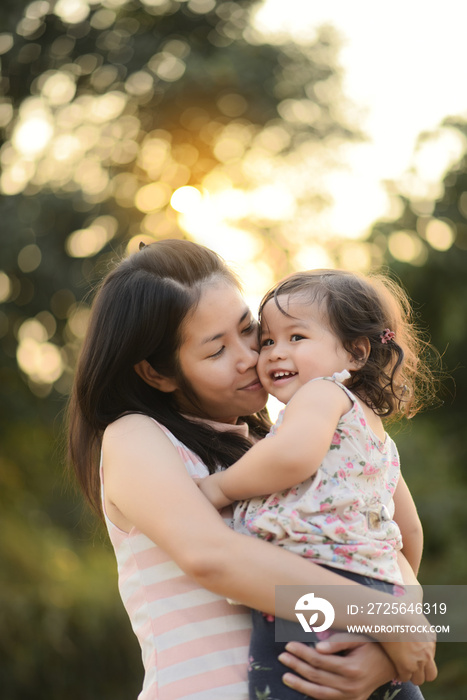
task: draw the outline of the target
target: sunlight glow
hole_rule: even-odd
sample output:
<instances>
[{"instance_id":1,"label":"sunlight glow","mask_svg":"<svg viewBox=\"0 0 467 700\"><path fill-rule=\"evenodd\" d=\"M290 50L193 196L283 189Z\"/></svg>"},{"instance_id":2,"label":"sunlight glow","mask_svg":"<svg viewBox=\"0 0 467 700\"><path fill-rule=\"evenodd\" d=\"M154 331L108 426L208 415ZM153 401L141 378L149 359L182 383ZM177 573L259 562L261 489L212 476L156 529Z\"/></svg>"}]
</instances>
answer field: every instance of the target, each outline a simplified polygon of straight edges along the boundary
<instances>
[{"instance_id":1,"label":"sunlight glow","mask_svg":"<svg viewBox=\"0 0 467 700\"><path fill-rule=\"evenodd\" d=\"M240 267L246 286L261 294L275 276L297 269L340 266L363 271L377 261L379 248L365 240L373 221L381 217L387 221L398 219L407 196L414 213L425 220L415 231L397 231L388 240L389 250L394 257L418 265L426 259L430 247L445 251L455 243L456 231L448 219L432 219L433 203L443 190L440 177L464 155L467 140L447 124L425 137L416 153L413 170L401 175L393 190L401 193L401 197L389 196L380 181L384 160L392 163L407 147L396 126L410 121L414 86L405 87L396 114L384 91L386 135L382 157L375 168L375 143L377 133L371 110L359 112L358 93L349 92L339 66L334 70L340 36L332 28L318 29L322 19L350 29L353 39L339 54L347 71L349 57L356 60L355 36L371 45L378 32L367 33L343 0L336 0L336 7L292 0L285 17L281 0L266 0L255 8L256 26L245 31L244 38L252 44L261 43L261 32L273 43L285 40L308 46L316 66L326 68L316 83L315 76L306 77L299 93L288 86L288 80L302 79L289 71L286 51L277 69L277 111L263 124L250 122L250 98L234 85L217 93L214 106L199 100L199 105L180 110L178 125L168 117L162 121L166 129L152 128L161 121L152 121L145 111L169 86L184 77L191 51L190 40L174 34L166 37L146 57L147 63L129 61L133 39L143 26L139 19L118 12L129 0L37 0L26 6L22 33L33 40L46 15L54 12L69 27L51 49L53 68L34 75L33 96L23 101L17 118L10 102L0 105L0 126L15 121L1 150L1 187L4 194L33 193L45 187L52 193L64 193L80 215L111 199L124 210L122 233L128 231L128 250L158 238L185 235L211 247ZM71 258L91 258L99 253L117 233L117 221L92 220L84 214L80 229L70 232L64 247ZM76 36L84 36L90 27L99 35L98 51L70 59ZM33 243L19 250L18 267L26 274L41 265L41 249ZM328 128L339 120L344 132L348 124L370 134L369 142L349 144L338 128ZM171 0L143 0L142 13L162 14L179 6ZM179 0L195 15L210 11L216 0ZM218 4L219 27L236 14L236 3ZM387 56L387 63L398 72L407 54ZM13 46L12 34L0 34L0 54ZM11 294L11 281L0 273L0 293ZM346 101L345 94L357 94L357 108ZM460 196L459 211L467 212L467 197ZM368 63L365 53L366 68L370 77L378 61ZM381 84L371 84L381 103ZM217 40L230 38L220 27Z\"/></svg>"},{"instance_id":2,"label":"sunlight glow","mask_svg":"<svg viewBox=\"0 0 467 700\"><path fill-rule=\"evenodd\" d=\"M456 129L448 127L442 127L434 133L424 137L421 142L414 155L413 162L418 176L423 180L437 183L444 176L446 172L462 158L465 153L467 146L467 138Z\"/></svg>"},{"instance_id":3,"label":"sunlight glow","mask_svg":"<svg viewBox=\"0 0 467 700\"><path fill-rule=\"evenodd\" d=\"M12 142L18 152L28 158L34 159L43 153L51 139L53 134L53 127L46 112L38 108L37 111L32 112L30 117L20 121L18 126L15 130L12 138Z\"/></svg>"},{"instance_id":4,"label":"sunlight glow","mask_svg":"<svg viewBox=\"0 0 467 700\"><path fill-rule=\"evenodd\" d=\"M240 219L248 216L250 208L248 202L248 198L244 190L230 186L228 189L219 189L210 195L209 205L209 211L216 219L223 220L231 220Z\"/></svg>"},{"instance_id":5,"label":"sunlight glow","mask_svg":"<svg viewBox=\"0 0 467 700\"><path fill-rule=\"evenodd\" d=\"M258 300L260 300L266 291L273 286L276 278L274 272L269 264L263 260L257 259L251 262L245 261L237 272L245 289ZM256 314L258 302L252 310Z\"/></svg>"},{"instance_id":6,"label":"sunlight glow","mask_svg":"<svg viewBox=\"0 0 467 700\"><path fill-rule=\"evenodd\" d=\"M214 220L210 221L201 217L194 219L187 217L180 217L180 225L195 238L196 241L208 247L212 248L230 263L235 262L241 264L243 270L243 265L247 262L251 261L260 251L262 247L261 241L245 230Z\"/></svg>"},{"instance_id":7,"label":"sunlight glow","mask_svg":"<svg viewBox=\"0 0 467 700\"><path fill-rule=\"evenodd\" d=\"M341 212L332 216L332 226L337 234L348 235L348 221L352 220L353 236L364 235L375 219L385 215L386 205L382 196L372 197L377 185L382 189L388 181L396 182L413 164L415 146L420 133L440 132L435 138L430 137L415 152L415 170L419 180L433 182L438 181L465 151L464 139L457 129L438 125L448 115L465 115L467 111L465 92L458 88L464 81L464 65L458 48L462 47L467 8L455 0L448 0L441 15L437 6L430 6L420 0L408 4L402 0L396 0L389 15L380 12L379 4L364 0L335 0L331 3L313 3L308 0L290 0L285 13L283 0L265 0L254 10L255 29L269 40L280 42L290 40L313 48L319 28L326 24L340 41L339 62L343 69L341 87L337 75L314 84L311 91L334 109L343 93L353 101L359 114L358 123L367 138L366 145L356 144L348 149L349 180L353 180L354 200L347 205L347 222L341 202L346 198L347 185L336 182L332 192L335 205ZM438 198L442 193L439 187L423 187L412 179L403 178L404 192L411 199L425 200ZM289 120L300 120L307 112L307 105L295 100L281 102L281 116ZM423 15L424 32L413 32ZM398 40L394 51L393 39L396 35ZM403 12L406 21L400 22Z\"/></svg>"},{"instance_id":8,"label":"sunlight glow","mask_svg":"<svg viewBox=\"0 0 467 700\"><path fill-rule=\"evenodd\" d=\"M323 246L317 244L315 245L304 246L299 249L294 256L294 262L297 269L301 269L308 270L316 268L334 268L335 264Z\"/></svg>"},{"instance_id":9,"label":"sunlight glow","mask_svg":"<svg viewBox=\"0 0 467 700\"><path fill-rule=\"evenodd\" d=\"M201 193L197 188L190 186L184 186L177 189L173 194L170 201L172 208L181 213L187 214L194 211L198 210L201 205L203 197Z\"/></svg>"},{"instance_id":10,"label":"sunlight glow","mask_svg":"<svg viewBox=\"0 0 467 700\"><path fill-rule=\"evenodd\" d=\"M296 201L291 191L284 186L280 186L278 182L270 185L266 185L251 192L249 197L250 201L251 213L255 216L262 219L280 221L290 219L295 215L296 207Z\"/></svg>"}]
</instances>

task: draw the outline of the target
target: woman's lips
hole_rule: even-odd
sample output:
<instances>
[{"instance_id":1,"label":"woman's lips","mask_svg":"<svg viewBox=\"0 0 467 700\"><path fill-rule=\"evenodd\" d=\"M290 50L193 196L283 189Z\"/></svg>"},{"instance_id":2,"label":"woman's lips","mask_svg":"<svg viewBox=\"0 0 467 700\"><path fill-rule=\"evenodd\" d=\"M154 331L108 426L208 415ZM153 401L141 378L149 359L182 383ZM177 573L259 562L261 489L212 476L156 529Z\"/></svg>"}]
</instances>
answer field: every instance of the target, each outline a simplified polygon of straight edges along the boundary
<instances>
[{"instance_id":1,"label":"woman's lips","mask_svg":"<svg viewBox=\"0 0 467 700\"><path fill-rule=\"evenodd\" d=\"M251 382L245 386L240 388L240 390L244 390L253 391L263 389L263 387L259 379L256 379Z\"/></svg>"}]
</instances>

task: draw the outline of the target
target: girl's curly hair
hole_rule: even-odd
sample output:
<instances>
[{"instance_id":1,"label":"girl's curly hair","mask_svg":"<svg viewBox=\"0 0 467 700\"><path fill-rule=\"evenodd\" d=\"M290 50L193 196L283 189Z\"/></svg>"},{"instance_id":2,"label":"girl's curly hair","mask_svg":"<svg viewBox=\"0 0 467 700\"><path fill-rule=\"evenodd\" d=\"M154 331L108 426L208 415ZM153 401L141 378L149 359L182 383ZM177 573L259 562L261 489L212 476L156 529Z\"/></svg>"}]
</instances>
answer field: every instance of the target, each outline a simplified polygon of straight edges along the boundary
<instances>
[{"instance_id":1,"label":"girl's curly hair","mask_svg":"<svg viewBox=\"0 0 467 700\"><path fill-rule=\"evenodd\" d=\"M318 304L326 313L330 327L342 343L344 348L357 359L355 343L358 339L367 338L370 346L369 356L363 366L353 372L346 385L382 417L412 417L422 408L431 403L434 395L434 377L428 359L428 352L431 347L414 323L411 302L402 287L386 275L381 273L365 276L345 270L322 269L295 273L282 280L263 297L260 306L260 319L265 304L272 299L283 314L289 315L281 303L281 295L299 295L308 302ZM388 328L392 333L384 335Z\"/></svg>"}]
</instances>

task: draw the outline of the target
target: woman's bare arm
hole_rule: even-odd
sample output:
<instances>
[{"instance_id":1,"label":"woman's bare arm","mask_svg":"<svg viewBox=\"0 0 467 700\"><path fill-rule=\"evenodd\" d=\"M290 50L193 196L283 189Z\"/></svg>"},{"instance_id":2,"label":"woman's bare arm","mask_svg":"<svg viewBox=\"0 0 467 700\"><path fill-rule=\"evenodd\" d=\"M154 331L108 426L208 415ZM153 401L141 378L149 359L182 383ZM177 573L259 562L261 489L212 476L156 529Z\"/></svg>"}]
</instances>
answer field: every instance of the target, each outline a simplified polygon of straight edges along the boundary
<instances>
[{"instance_id":1,"label":"woman's bare arm","mask_svg":"<svg viewBox=\"0 0 467 700\"><path fill-rule=\"evenodd\" d=\"M129 414L107 427L103 441L106 504L121 513L129 527L135 527L164 549L182 569L202 586L214 592L265 612L275 614L275 585L321 585L358 586L353 582L282 549L253 538L236 533L227 527L217 512L204 497L188 474L173 445L163 432L149 417ZM436 676L436 668L433 661L434 647L429 645L416 645L412 648L409 643L397 643L388 651L396 666L402 680L411 678L418 683ZM391 600L387 595L368 588L367 597L375 602ZM344 627L347 621L345 615L336 609L336 626Z\"/></svg>"}]
</instances>

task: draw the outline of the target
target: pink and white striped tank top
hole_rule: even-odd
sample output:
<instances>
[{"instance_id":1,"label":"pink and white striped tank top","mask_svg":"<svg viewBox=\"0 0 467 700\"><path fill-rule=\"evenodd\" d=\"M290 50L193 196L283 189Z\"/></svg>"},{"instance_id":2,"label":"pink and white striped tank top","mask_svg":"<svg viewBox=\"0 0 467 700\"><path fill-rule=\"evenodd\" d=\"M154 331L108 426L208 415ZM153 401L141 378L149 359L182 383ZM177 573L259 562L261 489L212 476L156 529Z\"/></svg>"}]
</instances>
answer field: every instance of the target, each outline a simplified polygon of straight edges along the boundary
<instances>
[{"instance_id":1,"label":"pink and white striped tank top","mask_svg":"<svg viewBox=\"0 0 467 700\"><path fill-rule=\"evenodd\" d=\"M104 515L109 535L115 551L118 569L118 584L121 597L142 650L142 658L145 671L143 688L137 700L247 700L247 668L248 648L251 629L250 611L243 606L231 605L223 598L201 587L181 570L164 552L135 527L128 533L115 526L108 517L104 508ZM190 475L199 477L206 476L208 471L204 464L163 426L158 424L174 445ZM102 500L105 493L101 468Z\"/></svg>"}]
</instances>

